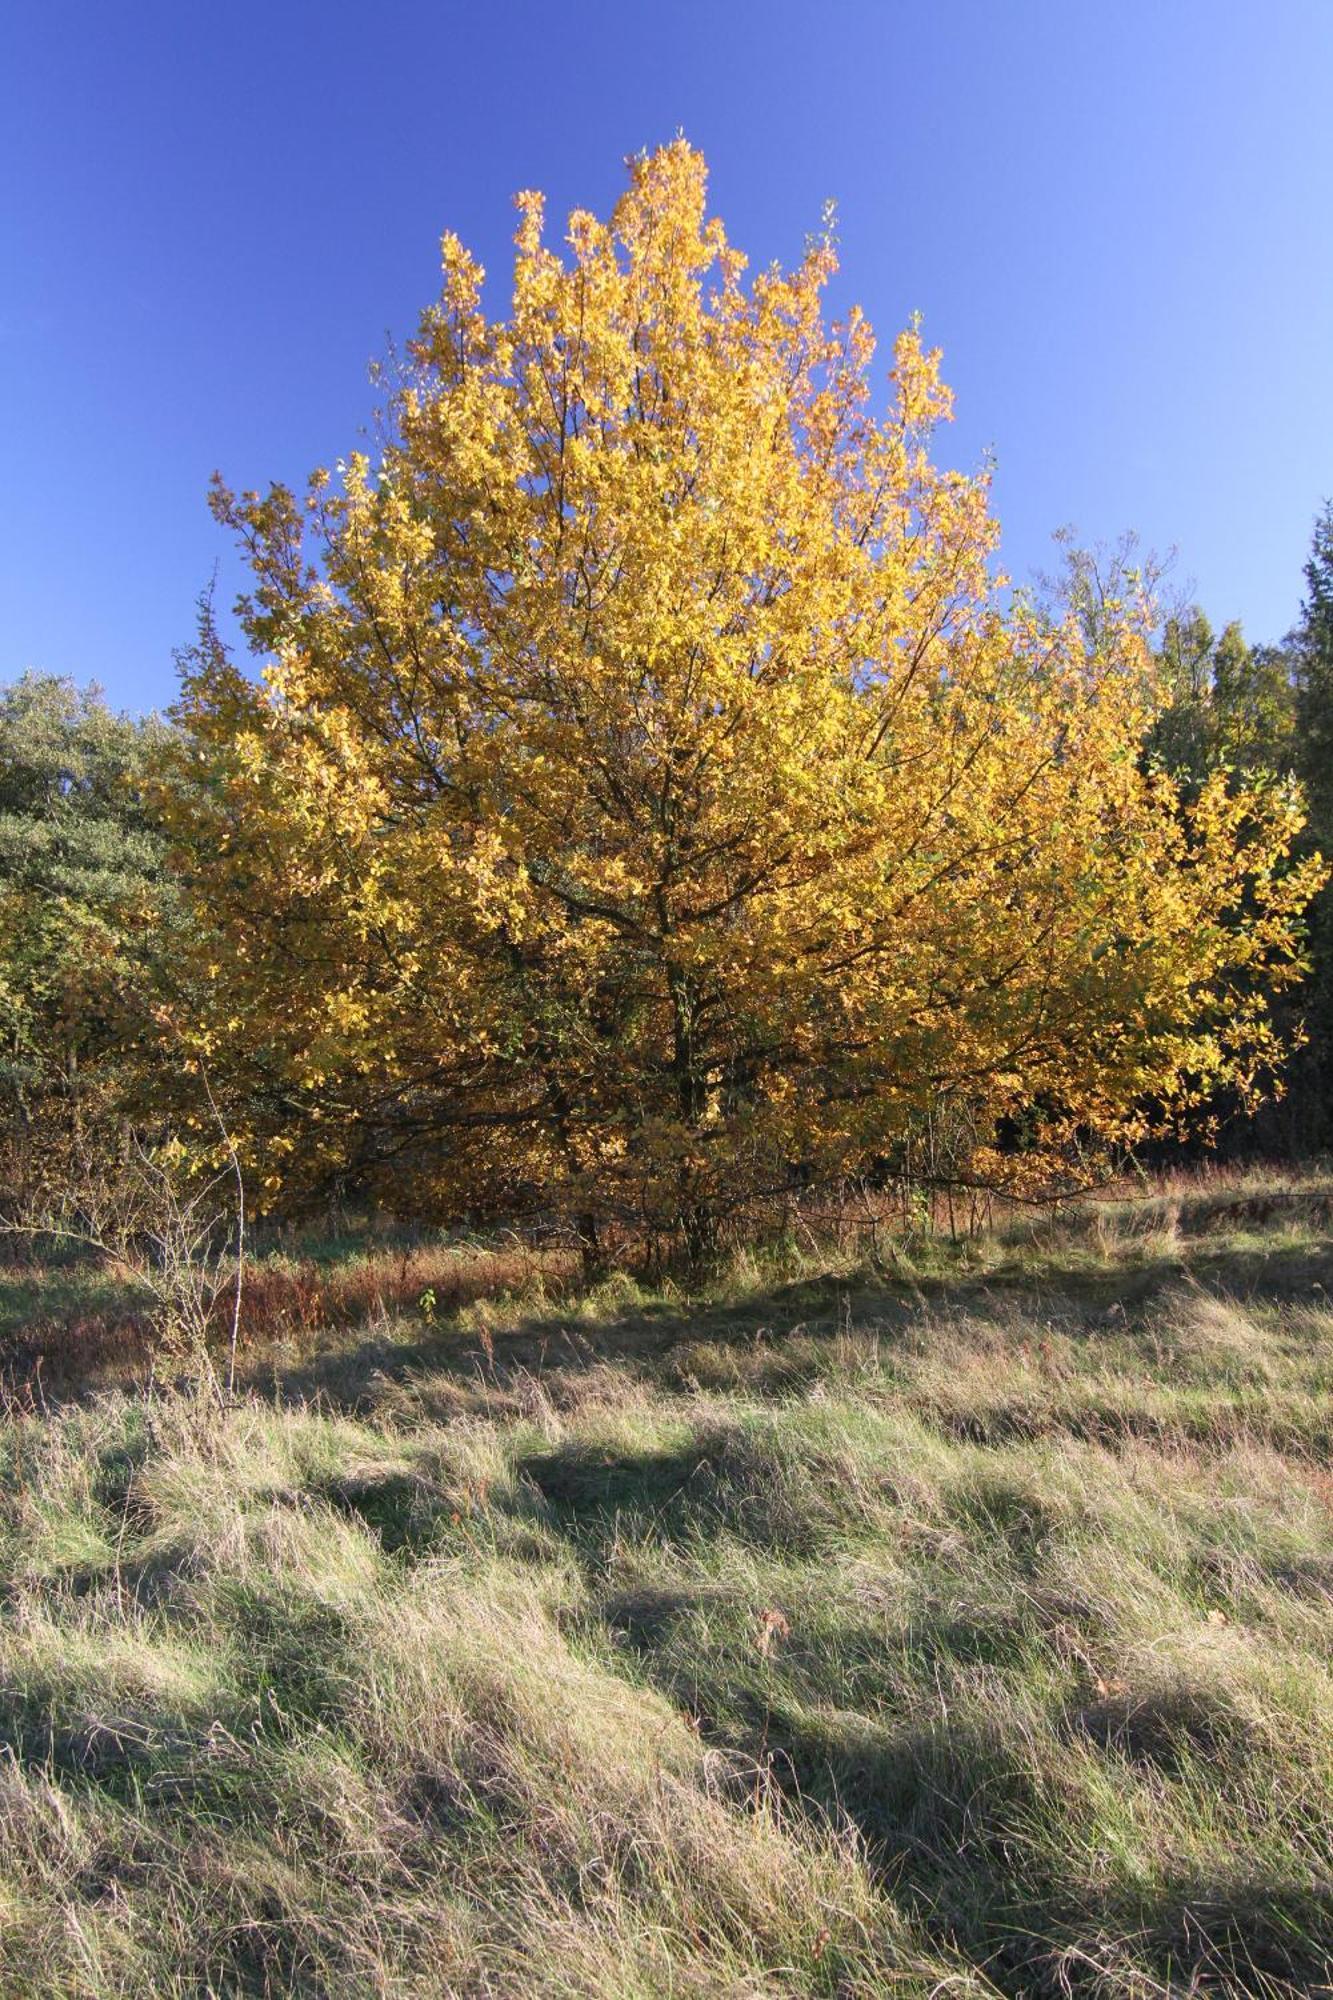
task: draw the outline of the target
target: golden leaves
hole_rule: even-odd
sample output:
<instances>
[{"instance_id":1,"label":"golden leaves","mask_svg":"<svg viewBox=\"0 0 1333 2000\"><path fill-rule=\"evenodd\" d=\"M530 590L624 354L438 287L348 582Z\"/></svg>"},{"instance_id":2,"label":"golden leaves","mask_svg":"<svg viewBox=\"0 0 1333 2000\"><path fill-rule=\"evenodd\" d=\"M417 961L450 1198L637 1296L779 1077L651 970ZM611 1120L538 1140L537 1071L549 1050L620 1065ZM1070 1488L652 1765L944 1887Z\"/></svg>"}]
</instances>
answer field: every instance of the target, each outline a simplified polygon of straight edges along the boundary
<instances>
[{"instance_id":1,"label":"golden leaves","mask_svg":"<svg viewBox=\"0 0 1333 2000\"><path fill-rule=\"evenodd\" d=\"M1320 866L1287 862L1300 811L1290 792L1209 784L1190 806L1139 754L1157 700L1136 606L1111 607L1098 633L995 595L988 478L939 469L928 446L952 399L915 324L896 341L887 411L874 415L873 334L859 312L829 328L821 301L836 260L830 240L752 282L707 205L704 161L681 141L636 161L610 220L571 216L567 258L543 243L541 197L520 195L512 307L502 323L481 312L481 270L455 238L390 410L380 463L356 453L299 508L289 493L214 497L256 572L247 629L271 666L256 690L217 654L187 685L183 709L198 757L177 776L174 820L198 857L224 1016L262 1051L267 1104L283 1106L282 1079L305 1084L326 1114L309 1150L312 1174L375 1132L394 1168L452 1208L526 1201L657 1222L804 1174L843 1171L892 1154L931 1106L964 1106L976 1170L1021 1180L1074 1132L1124 1137L1228 1081L1247 1086L1275 1050L1263 994L1297 962L1298 922ZM996 1143L1001 1120L1022 1112L1029 1149Z\"/></svg>"}]
</instances>

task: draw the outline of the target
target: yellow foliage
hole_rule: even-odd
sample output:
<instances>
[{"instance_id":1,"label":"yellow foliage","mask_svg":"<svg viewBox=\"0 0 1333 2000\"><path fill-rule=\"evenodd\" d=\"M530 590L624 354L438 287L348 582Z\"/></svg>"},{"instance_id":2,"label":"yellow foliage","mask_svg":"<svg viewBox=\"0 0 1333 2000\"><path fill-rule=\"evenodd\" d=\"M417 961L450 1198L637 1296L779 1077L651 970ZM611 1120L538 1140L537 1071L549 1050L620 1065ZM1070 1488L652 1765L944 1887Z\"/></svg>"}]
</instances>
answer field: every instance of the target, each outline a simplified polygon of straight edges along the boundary
<instances>
[{"instance_id":1,"label":"yellow foliage","mask_svg":"<svg viewBox=\"0 0 1333 2000\"><path fill-rule=\"evenodd\" d=\"M896 341L884 414L872 404L874 337L858 311L829 326L822 304L835 253L816 242L795 270L754 275L706 211L704 161L681 141L637 161L610 221L575 213L561 253L545 241L540 197L522 194L509 317L486 317L479 266L447 236L440 300L427 311L393 390L382 455L314 476L304 506L286 489L215 500L245 545L257 580L244 617L267 668L257 687L206 643L181 703L191 748L172 781L171 814L194 859L208 957L223 965L209 1047L229 1043L257 1148L273 1129L297 1135L288 1184L377 1174L435 1207L493 1213L528 1205L661 1222L708 1215L797 1174L839 1173L891 1155L930 1106L961 1106L988 1175L1028 1175L1038 1154L996 1144L1001 1121L1023 1115L1030 1140L1130 1139L1226 1085L1251 1086L1276 1054L1265 996L1297 960L1297 919L1319 871L1286 863L1300 808L1291 792L1207 786L1192 806L1140 756L1157 698L1137 608L1109 612L1094 647L1079 624L997 596L987 479L938 469L928 444L951 399L915 326Z\"/></svg>"}]
</instances>

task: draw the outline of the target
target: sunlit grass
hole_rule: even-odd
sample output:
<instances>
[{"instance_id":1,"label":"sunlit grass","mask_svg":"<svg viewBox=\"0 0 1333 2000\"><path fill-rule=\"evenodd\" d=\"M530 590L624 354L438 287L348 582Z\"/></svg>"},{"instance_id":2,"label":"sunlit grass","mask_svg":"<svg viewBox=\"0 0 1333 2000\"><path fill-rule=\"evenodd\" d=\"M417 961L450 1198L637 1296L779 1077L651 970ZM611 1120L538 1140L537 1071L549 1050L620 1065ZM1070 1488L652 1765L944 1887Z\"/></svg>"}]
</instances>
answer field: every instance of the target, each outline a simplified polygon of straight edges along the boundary
<instances>
[{"instance_id":1,"label":"sunlit grass","mask_svg":"<svg viewBox=\"0 0 1333 2000\"><path fill-rule=\"evenodd\" d=\"M622 1278L580 1298L536 1272L443 1311L381 1296L359 1323L278 1338L235 1408L183 1393L106 1391L65 1410L18 1400L0 1430L4 1603L0 1626L0 1986L16 1995L1023 1995L1310 1994L1333 1979L1333 1311L1325 1190L1185 1189L960 1243L901 1243L874 1264L791 1245L748 1257L705 1297Z\"/></svg>"}]
</instances>

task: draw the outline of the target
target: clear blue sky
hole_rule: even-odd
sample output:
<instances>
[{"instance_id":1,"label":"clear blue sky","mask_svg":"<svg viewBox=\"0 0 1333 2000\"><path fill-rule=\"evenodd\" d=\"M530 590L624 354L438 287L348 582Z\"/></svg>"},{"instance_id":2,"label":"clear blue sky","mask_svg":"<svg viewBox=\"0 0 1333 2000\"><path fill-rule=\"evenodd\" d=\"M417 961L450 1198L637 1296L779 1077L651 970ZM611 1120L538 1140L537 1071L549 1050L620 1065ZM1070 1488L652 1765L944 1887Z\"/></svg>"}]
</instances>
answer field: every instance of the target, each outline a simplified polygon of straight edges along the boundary
<instances>
[{"instance_id":1,"label":"clear blue sky","mask_svg":"<svg viewBox=\"0 0 1333 2000\"><path fill-rule=\"evenodd\" d=\"M483 257L503 299L516 188L545 188L553 223L571 206L609 207L627 154L683 130L709 157L714 205L754 261L795 258L830 194L840 210L840 303L857 296L886 339L918 307L960 399L944 455L967 466L994 447L1006 566L1020 578L1050 562L1050 532L1068 520L1089 540L1132 526L1178 559L1215 621L1241 616L1251 637L1279 637L1296 613L1311 522L1333 479L1333 0L913 0L551 0L193 3L11 0L0 26L0 382L0 680L30 665L102 682L117 704L139 708L172 698L172 649L190 638L194 600L220 558L228 598L240 575L203 502L214 466L237 486L294 481L353 446L374 405L365 366L435 292L438 236L451 226Z\"/></svg>"}]
</instances>

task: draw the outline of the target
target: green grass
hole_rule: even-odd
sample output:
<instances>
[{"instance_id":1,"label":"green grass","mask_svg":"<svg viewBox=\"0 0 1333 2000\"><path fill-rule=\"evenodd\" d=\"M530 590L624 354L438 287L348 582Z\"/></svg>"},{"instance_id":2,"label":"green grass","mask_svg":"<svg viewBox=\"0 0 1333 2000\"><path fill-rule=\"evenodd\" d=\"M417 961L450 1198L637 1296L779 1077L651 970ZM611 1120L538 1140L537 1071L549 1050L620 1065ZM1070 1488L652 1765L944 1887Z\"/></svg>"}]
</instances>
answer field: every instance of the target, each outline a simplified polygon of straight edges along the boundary
<instances>
[{"instance_id":1,"label":"green grass","mask_svg":"<svg viewBox=\"0 0 1333 2000\"><path fill-rule=\"evenodd\" d=\"M540 1289L471 1302L433 1324L388 1312L255 1355L247 1395L224 1415L204 1398L108 1389L62 1409L17 1401L0 1431L0 1990L6 1995L730 1995L1295 1996L1333 1990L1333 1259L1328 1186L1258 1187L1235 1181L1025 1224L971 1243L898 1245L875 1269L794 1252L748 1261L708 1298L642 1292L623 1278L581 1301Z\"/></svg>"}]
</instances>

